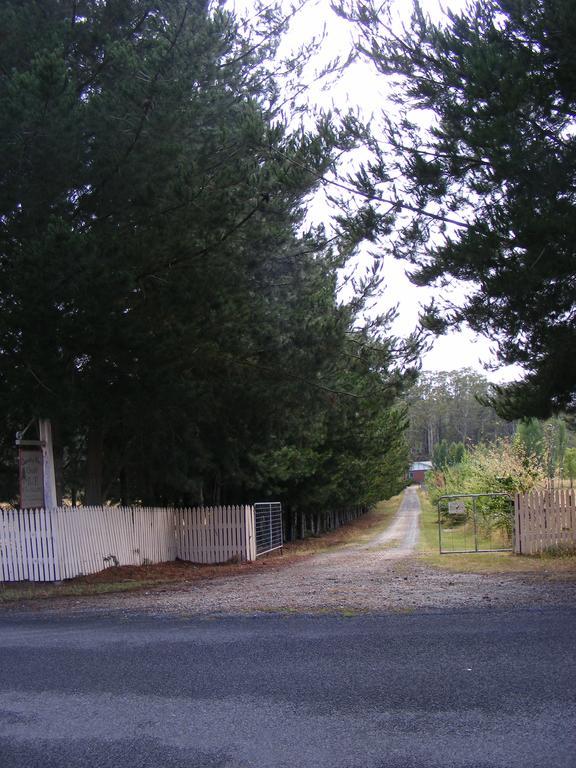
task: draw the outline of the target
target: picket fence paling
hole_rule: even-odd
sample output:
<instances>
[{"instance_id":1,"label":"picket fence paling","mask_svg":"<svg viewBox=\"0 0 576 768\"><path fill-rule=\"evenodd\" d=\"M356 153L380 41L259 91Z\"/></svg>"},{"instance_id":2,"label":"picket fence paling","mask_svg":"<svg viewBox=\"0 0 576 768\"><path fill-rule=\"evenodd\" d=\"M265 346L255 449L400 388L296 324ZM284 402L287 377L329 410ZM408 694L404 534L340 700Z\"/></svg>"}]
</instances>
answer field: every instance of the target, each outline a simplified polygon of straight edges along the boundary
<instances>
[{"instance_id":1,"label":"picket fence paling","mask_svg":"<svg viewBox=\"0 0 576 768\"><path fill-rule=\"evenodd\" d=\"M52 517L48 511L40 510L5 510L0 517L0 576L3 581L17 581L21 580L50 581L59 580L60 576L59 564L52 526Z\"/></svg>"},{"instance_id":2,"label":"picket fence paling","mask_svg":"<svg viewBox=\"0 0 576 768\"><path fill-rule=\"evenodd\" d=\"M176 510L177 528L178 558L201 563L212 563L225 562L234 558L251 560L246 545L247 540L245 510L252 508L240 506L195 508Z\"/></svg>"},{"instance_id":3,"label":"picket fence paling","mask_svg":"<svg viewBox=\"0 0 576 768\"><path fill-rule=\"evenodd\" d=\"M515 540L515 552L525 554L538 554L551 547L563 546L568 547L576 546L576 492L572 489L567 489L552 491L535 491L524 494L517 494L515 500L516 535Z\"/></svg>"},{"instance_id":4,"label":"picket fence paling","mask_svg":"<svg viewBox=\"0 0 576 768\"><path fill-rule=\"evenodd\" d=\"M158 508L83 507L79 508L54 510L58 527L58 540L63 550L61 561L63 565L62 578L70 578L75 575L93 573L115 564L136 565L174 560L176 551L173 533L173 510Z\"/></svg>"},{"instance_id":5,"label":"picket fence paling","mask_svg":"<svg viewBox=\"0 0 576 768\"><path fill-rule=\"evenodd\" d=\"M0 510L0 581L54 581L97 572L113 565L136 565L171 561L177 558L200 563L221 563L234 559L255 560L254 509L250 506L235 506L186 509L123 507L84 507L29 510Z\"/></svg>"}]
</instances>

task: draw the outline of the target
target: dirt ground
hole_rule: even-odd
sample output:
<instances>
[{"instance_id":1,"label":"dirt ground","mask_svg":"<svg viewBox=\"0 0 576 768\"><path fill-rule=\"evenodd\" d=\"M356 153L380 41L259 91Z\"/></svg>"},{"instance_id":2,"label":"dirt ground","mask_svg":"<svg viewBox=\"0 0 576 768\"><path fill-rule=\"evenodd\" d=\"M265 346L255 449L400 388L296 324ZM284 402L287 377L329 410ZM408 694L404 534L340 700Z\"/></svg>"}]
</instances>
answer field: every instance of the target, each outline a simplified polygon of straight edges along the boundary
<instances>
[{"instance_id":1,"label":"dirt ground","mask_svg":"<svg viewBox=\"0 0 576 768\"><path fill-rule=\"evenodd\" d=\"M208 578L192 578L176 584L167 584L136 592L28 602L27 607L36 610L117 612L190 615L203 614L274 612L340 612L344 613L397 611L404 612L446 608L527 607L574 604L576 597L576 577L551 573L454 573L428 565L425 558L416 551L420 506L415 489L406 489L399 511L387 529L366 542L347 545L336 551L298 558L273 557L259 561L257 567L248 565L228 566L224 576L215 568Z\"/></svg>"}]
</instances>

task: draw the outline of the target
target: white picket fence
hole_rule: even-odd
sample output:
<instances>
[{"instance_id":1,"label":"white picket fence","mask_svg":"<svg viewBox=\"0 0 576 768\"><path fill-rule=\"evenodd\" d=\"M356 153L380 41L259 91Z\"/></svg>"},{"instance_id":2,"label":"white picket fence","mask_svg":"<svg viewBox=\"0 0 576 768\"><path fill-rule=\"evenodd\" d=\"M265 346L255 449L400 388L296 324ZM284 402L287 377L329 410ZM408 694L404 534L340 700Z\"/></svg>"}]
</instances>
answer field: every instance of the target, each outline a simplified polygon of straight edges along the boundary
<instances>
[{"instance_id":1,"label":"white picket fence","mask_svg":"<svg viewBox=\"0 0 576 768\"><path fill-rule=\"evenodd\" d=\"M524 494L517 494L515 498L515 552L523 554L539 554L550 548L576 548L576 494L574 490L558 490L556 491L535 491Z\"/></svg>"},{"instance_id":2,"label":"white picket fence","mask_svg":"<svg viewBox=\"0 0 576 768\"><path fill-rule=\"evenodd\" d=\"M202 563L220 563L232 560L251 561L257 557L253 506L222 507L182 509L127 507L86 507L27 510L0 510L0 581L57 581L97 572L112 565L137 565L164 562L179 559Z\"/></svg>"},{"instance_id":3,"label":"white picket fence","mask_svg":"<svg viewBox=\"0 0 576 768\"><path fill-rule=\"evenodd\" d=\"M176 527L176 546L178 558L197 563L221 563L236 559L244 561L252 561L256 559L256 545L254 508L250 506L230 506L226 507L218 507L182 509L175 511Z\"/></svg>"}]
</instances>

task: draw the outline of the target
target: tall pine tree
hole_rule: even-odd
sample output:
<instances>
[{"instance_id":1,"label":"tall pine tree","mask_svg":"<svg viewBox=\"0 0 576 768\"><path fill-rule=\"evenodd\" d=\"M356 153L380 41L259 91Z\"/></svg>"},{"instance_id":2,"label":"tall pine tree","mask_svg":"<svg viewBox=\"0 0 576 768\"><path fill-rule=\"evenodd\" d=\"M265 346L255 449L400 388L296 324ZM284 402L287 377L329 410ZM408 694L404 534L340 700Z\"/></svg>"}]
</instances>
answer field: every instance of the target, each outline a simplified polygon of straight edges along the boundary
<instances>
[{"instance_id":1,"label":"tall pine tree","mask_svg":"<svg viewBox=\"0 0 576 768\"><path fill-rule=\"evenodd\" d=\"M461 12L447 12L443 23L433 23L418 2L414 3L410 26L400 31L382 4L361 0L344 5L339 11L357 23L361 38L359 48L388 80L401 115L384 114L383 135L372 142L375 157L356 178L359 190L375 204L372 231L389 232L392 218L399 227L391 250L412 265L411 276L415 284L441 287L454 279L466 286L458 306L438 304L429 308L425 323L436 332L464 323L495 342L501 363L519 363L526 371L525 379L499 391L495 406L507 418L529 415L543 417L556 410L576 410L576 360L570 351L576 345L575 193L576 177L576 59L573 42L576 35L576 19L572 0L486 0L471 3Z\"/></svg>"},{"instance_id":2,"label":"tall pine tree","mask_svg":"<svg viewBox=\"0 0 576 768\"><path fill-rule=\"evenodd\" d=\"M291 494L297 507L308 483L325 503L347 504L368 496L354 481L386 455L395 457L385 489L390 491L401 471L402 417L393 415L394 397L413 373L400 371L390 355L395 343L382 337L380 357L348 366L350 335L357 334L358 303L340 304L336 299L337 275L354 245L331 250L321 229L303 231L304 203L349 137L322 117L311 130L290 126L273 65L284 22L273 7L259 9L258 27L243 32L231 13L198 0L80 0L76 2L15 0L0 7L0 112L3 116L0 150L0 381L5 432L41 414L54 420L67 492L94 505L105 499L181 504L251 500L267 490ZM342 464L345 450L355 451L358 467L348 475L346 493L335 489L327 456ZM352 408L366 432L379 432L379 442L344 444Z\"/></svg>"}]
</instances>

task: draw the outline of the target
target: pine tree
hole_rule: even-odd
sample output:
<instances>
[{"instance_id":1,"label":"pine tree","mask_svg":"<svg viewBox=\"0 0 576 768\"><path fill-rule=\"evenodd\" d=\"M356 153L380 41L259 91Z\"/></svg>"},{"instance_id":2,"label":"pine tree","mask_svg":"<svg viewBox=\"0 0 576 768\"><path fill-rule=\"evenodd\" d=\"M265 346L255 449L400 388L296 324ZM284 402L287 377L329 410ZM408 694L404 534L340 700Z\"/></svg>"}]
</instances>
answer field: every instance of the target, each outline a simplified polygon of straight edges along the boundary
<instances>
[{"instance_id":1,"label":"pine tree","mask_svg":"<svg viewBox=\"0 0 576 768\"><path fill-rule=\"evenodd\" d=\"M258 321L267 322L262 291L268 259L298 259L298 252L322 248L315 236L299 239L293 234L302 219L301 200L317 183L314 170L321 171L331 159L330 132L289 133L276 108L278 91L268 62L278 44L277 20L271 10L258 46L243 38L231 14L190 0L150 4L141 0L64 3L5 2L0 22L6 33L1 53L0 107L5 120L0 141L1 185L0 341L3 400L22 421L34 414L50 414L67 443L79 429L85 442L86 500L96 504L130 456L139 458L146 497L156 493L149 469L170 443L194 444L230 407L218 393L218 381L240 375L258 342ZM219 469L204 436L198 465Z\"/></svg>"},{"instance_id":2,"label":"pine tree","mask_svg":"<svg viewBox=\"0 0 576 768\"><path fill-rule=\"evenodd\" d=\"M417 284L441 287L454 279L467 287L459 306L432 304L424 321L436 333L463 323L496 342L500 363L519 363L526 371L526 379L497 391L496 406L504 417L547 416L553 411L576 410L576 360L569 352L576 344L575 312L576 282L575 260L576 222L574 199L576 148L575 125L576 85L574 44L576 21L572 0L487 0L471 3L461 12L448 12L443 24L433 23L416 2L410 26L398 33L385 9L369 0L346 4L339 11L357 23L361 38L359 49L390 82L402 118L383 115L383 137L371 140L374 158L356 177L356 186L373 204L371 234L388 233L395 219L398 229L391 249L412 265L411 278Z\"/></svg>"},{"instance_id":3,"label":"pine tree","mask_svg":"<svg viewBox=\"0 0 576 768\"><path fill-rule=\"evenodd\" d=\"M338 272L353 252L353 241L332 249L321 227L304 232L305 203L340 148L350 143L348 129L321 115L313 127L303 128L285 111L273 65L283 25L275 7L260 8L257 29L242 32L233 14L199 0L116 0L110 3L15 0L0 7L0 111L4 117L0 146L0 390L6 414L4 429L44 414L54 420L68 494L92 504L112 499L127 502L183 504L252 501L265 492L282 492L290 505L366 502L395 487L404 468L403 417L394 400L413 376L414 350L389 338L387 318L372 321L373 329L358 329L363 302L355 296L348 305L337 300Z\"/></svg>"}]
</instances>

